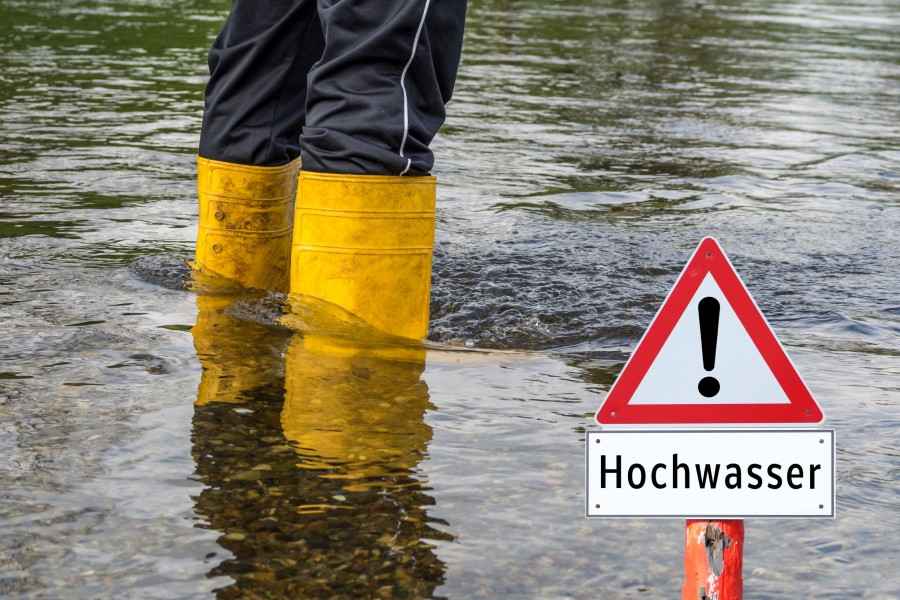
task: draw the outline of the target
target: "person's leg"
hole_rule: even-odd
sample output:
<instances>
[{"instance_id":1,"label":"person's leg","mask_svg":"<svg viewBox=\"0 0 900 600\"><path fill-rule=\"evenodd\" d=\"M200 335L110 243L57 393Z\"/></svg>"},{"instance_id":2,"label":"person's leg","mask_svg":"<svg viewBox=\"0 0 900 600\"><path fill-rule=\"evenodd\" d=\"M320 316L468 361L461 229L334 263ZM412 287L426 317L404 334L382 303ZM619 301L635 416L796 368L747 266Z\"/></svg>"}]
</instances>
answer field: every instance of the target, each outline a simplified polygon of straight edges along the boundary
<instances>
[{"instance_id":1,"label":"person's leg","mask_svg":"<svg viewBox=\"0 0 900 600\"><path fill-rule=\"evenodd\" d=\"M247 165L272 166L288 163L300 155L299 138L306 117L307 76L312 66L322 55L324 43L315 0L234 0L231 13L209 52L210 79L207 87L199 153L204 158Z\"/></svg>"},{"instance_id":2,"label":"person's leg","mask_svg":"<svg viewBox=\"0 0 900 600\"><path fill-rule=\"evenodd\" d=\"M291 225L299 158L299 135L305 119L306 85L309 68L322 55L323 41L315 0L234 0L230 16L209 53L210 79L207 89L197 168L200 211L195 266L197 270L226 278L247 287L286 291L289 277Z\"/></svg>"},{"instance_id":3,"label":"person's leg","mask_svg":"<svg viewBox=\"0 0 900 600\"><path fill-rule=\"evenodd\" d=\"M325 39L324 54L310 72L306 121L301 140L304 170L331 173L395 175L424 175L431 171L434 158L428 146L445 119L445 105L450 100L461 55L466 0L317 0Z\"/></svg>"},{"instance_id":4,"label":"person's leg","mask_svg":"<svg viewBox=\"0 0 900 600\"><path fill-rule=\"evenodd\" d=\"M427 335L435 216L435 178L428 176L434 161L428 145L445 119L445 106L452 92L460 56L466 0L319 0L319 11L325 38L324 56L310 71L306 122L301 139L302 162L294 230L290 292L338 305L383 333L419 340Z\"/></svg>"}]
</instances>

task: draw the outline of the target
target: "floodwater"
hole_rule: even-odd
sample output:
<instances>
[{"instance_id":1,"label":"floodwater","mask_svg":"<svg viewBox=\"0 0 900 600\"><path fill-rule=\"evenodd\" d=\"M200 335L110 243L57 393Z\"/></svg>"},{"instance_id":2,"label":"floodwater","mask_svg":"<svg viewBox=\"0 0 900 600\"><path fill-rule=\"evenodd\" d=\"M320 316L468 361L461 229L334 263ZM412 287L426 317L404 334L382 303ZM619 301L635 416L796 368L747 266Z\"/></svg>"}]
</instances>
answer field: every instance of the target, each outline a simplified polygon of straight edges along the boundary
<instances>
[{"instance_id":1,"label":"floodwater","mask_svg":"<svg viewBox=\"0 0 900 600\"><path fill-rule=\"evenodd\" d=\"M181 259L192 254L196 216L193 163L201 113L206 50L227 9L225 0L0 0L0 551L0 595L39 598L675 598L679 593L683 523L676 520L590 521L583 518L583 435L610 384L700 237L717 235L820 402L837 434L838 518L831 520L748 521L745 569L747 598L900 598L900 6L893 0L726 1L472 0L464 63L447 126L435 144L440 193L430 350L353 355L276 325L277 298L200 295L180 289Z\"/></svg>"}]
</instances>

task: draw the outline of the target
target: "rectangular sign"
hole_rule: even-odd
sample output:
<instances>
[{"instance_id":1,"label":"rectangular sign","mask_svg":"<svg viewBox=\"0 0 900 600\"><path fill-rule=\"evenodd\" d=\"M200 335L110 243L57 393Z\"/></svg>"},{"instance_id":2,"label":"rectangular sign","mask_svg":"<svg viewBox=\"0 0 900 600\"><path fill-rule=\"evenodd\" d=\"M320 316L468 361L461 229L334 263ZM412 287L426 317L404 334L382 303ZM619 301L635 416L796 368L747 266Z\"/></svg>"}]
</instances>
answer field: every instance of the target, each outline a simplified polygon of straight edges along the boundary
<instances>
[{"instance_id":1,"label":"rectangular sign","mask_svg":"<svg viewBox=\"0 0 900 600\"><path fill-rule=\"evenodd\" d=\"M835 513L834 431L830 430L803 430L717 429L667 431L656 430L624 430L588 432L586 442L587 517L676 517L680 518L817 517L833 518Z\"/></svg>"}]
</instances>

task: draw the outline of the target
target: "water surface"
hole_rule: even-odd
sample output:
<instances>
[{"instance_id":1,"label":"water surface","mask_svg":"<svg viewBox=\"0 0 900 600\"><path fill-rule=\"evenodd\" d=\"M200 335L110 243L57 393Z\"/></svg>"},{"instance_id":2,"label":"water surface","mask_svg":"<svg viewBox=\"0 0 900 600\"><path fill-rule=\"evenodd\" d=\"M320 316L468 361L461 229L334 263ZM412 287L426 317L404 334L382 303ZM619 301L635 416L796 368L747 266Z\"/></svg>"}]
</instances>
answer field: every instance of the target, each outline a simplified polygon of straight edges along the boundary
<instances>
[{"instance_id":1,"label":"water surface","mask_svg":"<svg viewBox=\"0 0 900 600\"><path fill-rule=\"evenodd\" d=\"M446 128L435 142L440 190L431 338L428 354L342 353L273 325L272 299L196 295L178 288L180 258L192 255L196 217L193 166L205 77L205 52L228 7L212 0L0 0L0 491L0 595L28 597L253 598L674 598L679 593L682 523L673 521L586 521L583 516L583 430L698 239L717 235L826 412L838 444L838 518L834 521L749 521L745 562L747 598L899 598L900 464L900 9L895 2L768 1L660 2L472 0L461 76ZM436 348L440 345L505 352L463 352Z\"/></svg>"}]
</instances>

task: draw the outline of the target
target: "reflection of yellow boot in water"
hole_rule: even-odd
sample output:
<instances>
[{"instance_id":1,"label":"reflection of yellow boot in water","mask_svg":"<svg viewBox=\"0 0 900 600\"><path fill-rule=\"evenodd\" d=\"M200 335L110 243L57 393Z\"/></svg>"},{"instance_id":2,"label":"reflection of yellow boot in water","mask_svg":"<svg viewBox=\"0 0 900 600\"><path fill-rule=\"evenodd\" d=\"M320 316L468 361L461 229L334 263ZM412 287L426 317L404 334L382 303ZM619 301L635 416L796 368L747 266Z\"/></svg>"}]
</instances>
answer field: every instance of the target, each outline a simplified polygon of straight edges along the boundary
<instances>
[{"instance_id":1,"label":"reflection of yellow boot in water","mask_svg":"<svg viewBox=\"0 0 900 600\"><path fill-rule=\"evenodd\" d=\"M272 167L240 165L198 157L197 162L199 208L199 225L196 249L195 268L204 273L227 278L245 287L278 291L287 291L290 268L290 246L293 203L299 159L285 165Z\"/></svg>"},{"instance_id":2,"label":"reflection of yellow boot in water","mask_svg":"<svg viewBox=\"0 0 900 600\"><path fill-rule=\"evenodd\" d=\"M431 429L424 421L425 411L431 407L426 384L420 378L424 368L424 349L361 348L350 343L316 336L294 336L289 345L285 361L285 401L282 413L282 425L285 437L295 443L302 458L301 468L324 470L321 477L346 480L343 487L349 493L398 485L392 477L407 477L422 459L431 436Z\"/></svg>"},{"instance_id":3,"label":"reflection of yellow boot in water","mask_svg":"<svg viewBox=\"0 0 900 600\"><path fill-rule=\"evenodd\" d=\"M197 394L196 404L201 406L213 402L241 402L245 393L276 382L281 374L281 355L285 338L271 328L230 316L226 310L235 302L235 297L226 295L201 295L197 296L197 321L191 331L193 336L195 349L202 366L201 380Z\"/></svg>"},{"instance_id":4,"label":"reflection of yellow boot in water","mask_svg":"<svg viewBox=\"0 0 900 600\"><path fill-rule=\"evenodd\" d=\"M290 285L290 293L337 305L383 333L421 341L426 336L428 327L431 269L435 214L435 179L431 177L413 177L327 174L302 171L300 177L295 216Z\"/></svg>"}]
</instances>

